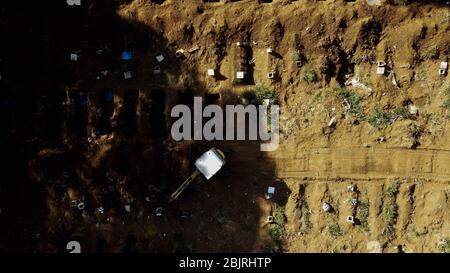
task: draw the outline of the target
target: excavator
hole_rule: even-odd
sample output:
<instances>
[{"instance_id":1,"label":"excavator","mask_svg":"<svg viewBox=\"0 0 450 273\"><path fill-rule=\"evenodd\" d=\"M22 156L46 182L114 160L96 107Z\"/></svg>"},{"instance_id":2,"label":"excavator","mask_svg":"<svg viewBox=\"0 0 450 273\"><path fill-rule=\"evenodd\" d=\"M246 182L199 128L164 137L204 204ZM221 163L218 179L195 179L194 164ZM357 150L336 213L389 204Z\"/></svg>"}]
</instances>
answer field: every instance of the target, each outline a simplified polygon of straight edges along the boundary
<instances>
[{"instance_id":1,"label":"excavator","mask_svg":"<svg viewBox=\"0 0 450 273\"><path fill-rule=\"evenodd\" d=\"M220 150L216 148L212 148L206 152L195 161L195 165L196 169L181 185L171 196L169 200L169 203L173 201L178 198L178 197L189 184L194 181L197 176L201 174L208 180L216 174L224 165L226 161L224 153Z\"/></svg>"}]
</instances>

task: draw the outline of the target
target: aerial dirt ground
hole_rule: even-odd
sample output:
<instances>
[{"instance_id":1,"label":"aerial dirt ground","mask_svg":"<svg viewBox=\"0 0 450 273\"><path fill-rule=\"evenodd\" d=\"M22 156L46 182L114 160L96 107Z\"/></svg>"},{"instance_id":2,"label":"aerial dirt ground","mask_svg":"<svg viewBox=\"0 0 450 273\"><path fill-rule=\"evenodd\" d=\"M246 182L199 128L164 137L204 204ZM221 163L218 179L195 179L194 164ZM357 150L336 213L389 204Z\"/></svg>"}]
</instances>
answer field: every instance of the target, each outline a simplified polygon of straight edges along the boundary
<instances>
[{"instance_id":1,"label":"aerial dirt ground","mask_svg":"<svg viewBox=\"0 0 450 273\"><path fill-rule=\"evenodd\" d=\"M1 6L1 29L5 42L1 44L2 155L5 178L0 187L0 252L65 252L68 241L79 241L84 252L450 252L450 78L448 70L440 67L450 58L450 6L444 1L371 1L315 0L233 1L168 0L164 1L88 1L79 7L38 5L28 8ZM253 104L262 93L280 105L280 145L276 151L260 152L260 141L174 141L170 136L172 107L177 104L193 105L194 96L202 96L208 104ZM211 147L218 147L226 154L227 164L211 181L200 176L175 202L167 203L168 196L195 170L194 160ZM275 187L274 197L267 201L265 194L269 186ZM131 60L121 60L122 51L132 52ZM235 78L238 71L246 71L244 81ZM215 77L208 76L207 69L215 69ZM162 207L162 215L157 217L155 210ZM161 63L155 58L161 54L165 57ZM268 216L274 216L274 223L268 223Z\"/></svg>"}]
</instances>

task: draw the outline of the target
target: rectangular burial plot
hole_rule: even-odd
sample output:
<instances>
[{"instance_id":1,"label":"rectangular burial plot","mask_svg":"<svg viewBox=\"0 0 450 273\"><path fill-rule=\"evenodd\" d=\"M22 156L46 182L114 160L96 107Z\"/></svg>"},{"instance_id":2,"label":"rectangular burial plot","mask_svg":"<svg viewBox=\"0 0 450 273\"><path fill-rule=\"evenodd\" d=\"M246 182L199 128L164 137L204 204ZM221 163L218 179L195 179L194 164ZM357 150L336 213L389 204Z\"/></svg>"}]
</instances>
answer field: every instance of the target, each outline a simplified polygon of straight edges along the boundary
<instances>
[{"instance_id":1,"label":"rectangular burial plot","mask_svg":"<svg viewBox=\"0 0 450 273\"><path fill-rule=\"evenodd\" d=\"M99 93L93 94L91 98L93 103L90 109L91 111L91 120L93 128L93 132L97 135L103 135L112 133L111 119L114 109L114 101L113 97L114 95L112 89L105 89Z\"/></svg>"},{"instance_id":2,"label":"rectangular burial plot","mask_svg":"<svg viewBox=\"0 0 450 273\"><path fill-rule=\"evenodd\" d=\"M150 111L151 136L154 138L161 138L165 136L166 132L166 123L165 104L166 96L164 91L159 89L151 91L150 98L151 98Z\"/></svg>"},{"instance_id":3,"label":"rectangular burial plot","mask_svg":"<svg viewBox=\"0 0 450 273\"><path fill-rule=\"evenodd\" d=\"M233 73L234 82L238 84L250 85L254 84L253 73L253 66L249 63L253 58L253 52L251 48L248 43L238 42L233 47L234 70Z\"/></svg>"},{"instance_id":4,"label":"rectangular burial plot","mask_svg":"<svg viewBox=\"0 0 450 273\"><path fill-rule=\"evenodd\" d=\"M13 123L13 117L14 101L12 98L8 96L9 97L2 97L0 103L0 121L2 125L1 128L0 132L1 136L6 136L8 132L12 129Z\"/></svg>"},{"instance_id":5,"label":"rectangular burial plot","mask_svg":"<svg viewBox=\"0 0 450 273\"><path fill-rule=\"evenodd\" d=\"M81 140L87 136L88 116L88 98L86 94L77 90L72 90L68 92L68 103L66 123L67 137L73 140Z\"/></svg>"},{"instance_id":6,"label":"rectangular burial plot","mask_svg":"<svg viewBox=\"0 0 450 273\"><path fill-rule=\"evenodd\" d=\"M52 89L44 96L43 96L39 102L38 109L38 119L37 130L44 139L50 144L61 144L63 137L64 119L66 112L67 97L64 91L60 89Z\"/></svg>"},{"instance_id":7,"label":"rectangular burial plot","mask_svg":"<svg viewBox=\"0 0 450 273\"><path fill-rule=\"evenodd\" d=\"M138 95L138 91L134 90L126 90L122 95L121 102L119 106L118 112L114 126L117 132L125 137L129 138L133 137L136 133L137 127L137 109Z\"/></svg>"},{"instance_id":8,"label":"rectangular burial plot","mask_svg":"<svg viewBox=\"0 0 450 273\"><path fill-rule=\"evenodd\" d=\"M151 137L152 138L160 138L165 136L166 130L165 100L165 95L164 91L160 90L152 90L151 92L145 91L141 91L139 95L139 106L138 110L139 116L139 127L142 135Z\"/></svg>"},{"instance_id":9,"label":"rectangular burial plot","mask_svg":"<svg viewBox=\"0 0 450 273\"><path fill-rule=\"evenodd\" d=\"M150 136L151 134L151 101L150 92L146 91L140 91L139 94L138 111L139 125L139 129L143 136Z\"/></svg>"}]
</instances>

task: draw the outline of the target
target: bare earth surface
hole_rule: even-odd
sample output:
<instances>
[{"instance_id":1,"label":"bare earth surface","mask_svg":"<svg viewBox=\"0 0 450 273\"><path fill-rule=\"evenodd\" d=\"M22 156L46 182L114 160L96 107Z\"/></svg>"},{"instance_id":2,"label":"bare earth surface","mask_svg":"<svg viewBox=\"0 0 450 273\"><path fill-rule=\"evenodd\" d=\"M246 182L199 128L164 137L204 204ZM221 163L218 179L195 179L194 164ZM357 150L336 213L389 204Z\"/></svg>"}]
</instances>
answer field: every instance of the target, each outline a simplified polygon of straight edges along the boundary
<instances>
[{"instance_id":1,"label":"bare earth surface","mask_svg":"<svg viewBox=\"0 0 450 273\"><path fill-rule=\"evenodd\" d=\"M69 26L76 34L69 43L64 31L50 28L46 33L45 53L54 79L38 83L42 94L57 102L69 99L63 110L45 110L51 113L36 120L25 168L28 182L39 195L27 196L28 189L19 189L14 201L8 201L8 185L1 191L3 216L8 221L4 249L55 252L64 251L69 240L79 240L84 251L209 252L437 252L448 251L450 240L450 108L450 75L438 75L439 64L450 56L450 6L438 1L418 1L409 5L369 5L364 1L275 1L263 5L250 0L207 3L200 1L135 1L98 2L80 9L80 25ZM256 86L264 86L276 92L281 110L280 147L274 152L260 152L259 142L241 141L173 141L170 136L170 108L177 103L191 104L194 96L201 96L221 105L240 102L247 90L254 90ZM167 198L193 170L193 161L203 152L213 146L221 148L227 156L226 168L210 181L200 178L173 203L167 204ZM235 75L240 66L253 58L250 80L244 84L235 83ZM77 112L75 94L87 94L88 106L84 117ZM339 89L358 97L358 109L348 108L349 97L344 101ZM125 65L120 59L120 51L133 50L133 61ZM113 103L104 102L100 98L105 88L114 91ZM264 194L268 186L276 186L275 199L266 201ZM60 137L51 138L45 126L62 128ZM376 74L378 61L386 62L387 72L383 75ZM68 55L81 49L80 61L69 62ZM71 207L71 200L84 200L85 210ZM62 123L50 125L46 118L59 115ZM235 42L249 43L249 51L244 54ZM122 72L132 70L133 79L124 82ZM97 108L110 115L105 119L96 119ZM215 69L219 77L207 77L207 69ZM332 206L331 213L321 209L324 201ZM174 56L177 49L185 49L184 58ZM155 216L156 207L163 207L163 217ZM166 59L159 64L154 57L162 53ZM109 70L107 77L95 78L102 70ZM161 74L153 75L154 65L161 66ZM266 223L269 215L275 216L276 224ZM275 80L267 79L267 72L276 72ZM34 217L28 216L29 206L35 206ZM373 118L378 110L389 117ZM361 85L345 86L351 78ZM354 225L347 222L348 215L357 219ZM16 239L25 226L25 239ZM97 54L96 50L106 47L105 53ZM63 16L51 19L66 22ZM266 54L269 46L276 54ZM336 124L327 126L333 117ZM95 131L107 126L104 133Z\"/></svg>"}]
</instances>

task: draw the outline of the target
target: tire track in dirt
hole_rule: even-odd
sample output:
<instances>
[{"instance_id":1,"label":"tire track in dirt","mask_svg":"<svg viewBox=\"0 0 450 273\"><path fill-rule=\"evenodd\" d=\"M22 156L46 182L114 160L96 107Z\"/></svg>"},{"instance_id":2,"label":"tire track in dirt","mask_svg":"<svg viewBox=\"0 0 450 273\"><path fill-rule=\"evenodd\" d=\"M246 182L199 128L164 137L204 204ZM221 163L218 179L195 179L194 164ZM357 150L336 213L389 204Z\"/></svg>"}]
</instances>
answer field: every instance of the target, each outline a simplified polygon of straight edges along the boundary
<instances>
[{"instance_id":1,"label":"tire track in dirt","mask_svg":"<svg viewBox=\"0 0 450 273\"><path fill-rule=\"evenodd\" d=\"M449 181L450 174L450 170L447 166L450 159L450 151L446 150L409 150L396 148L394 149L366 149L360 148L338 149L325 149L321 148L302 151L295 154L291 151L284 154L281 152L273 155L277 163L278 176L287 178L314 177L317 179L350 178L358 180L391 178L402 177L430 178L437 180Z\"/></svg>"}]
</instances>

